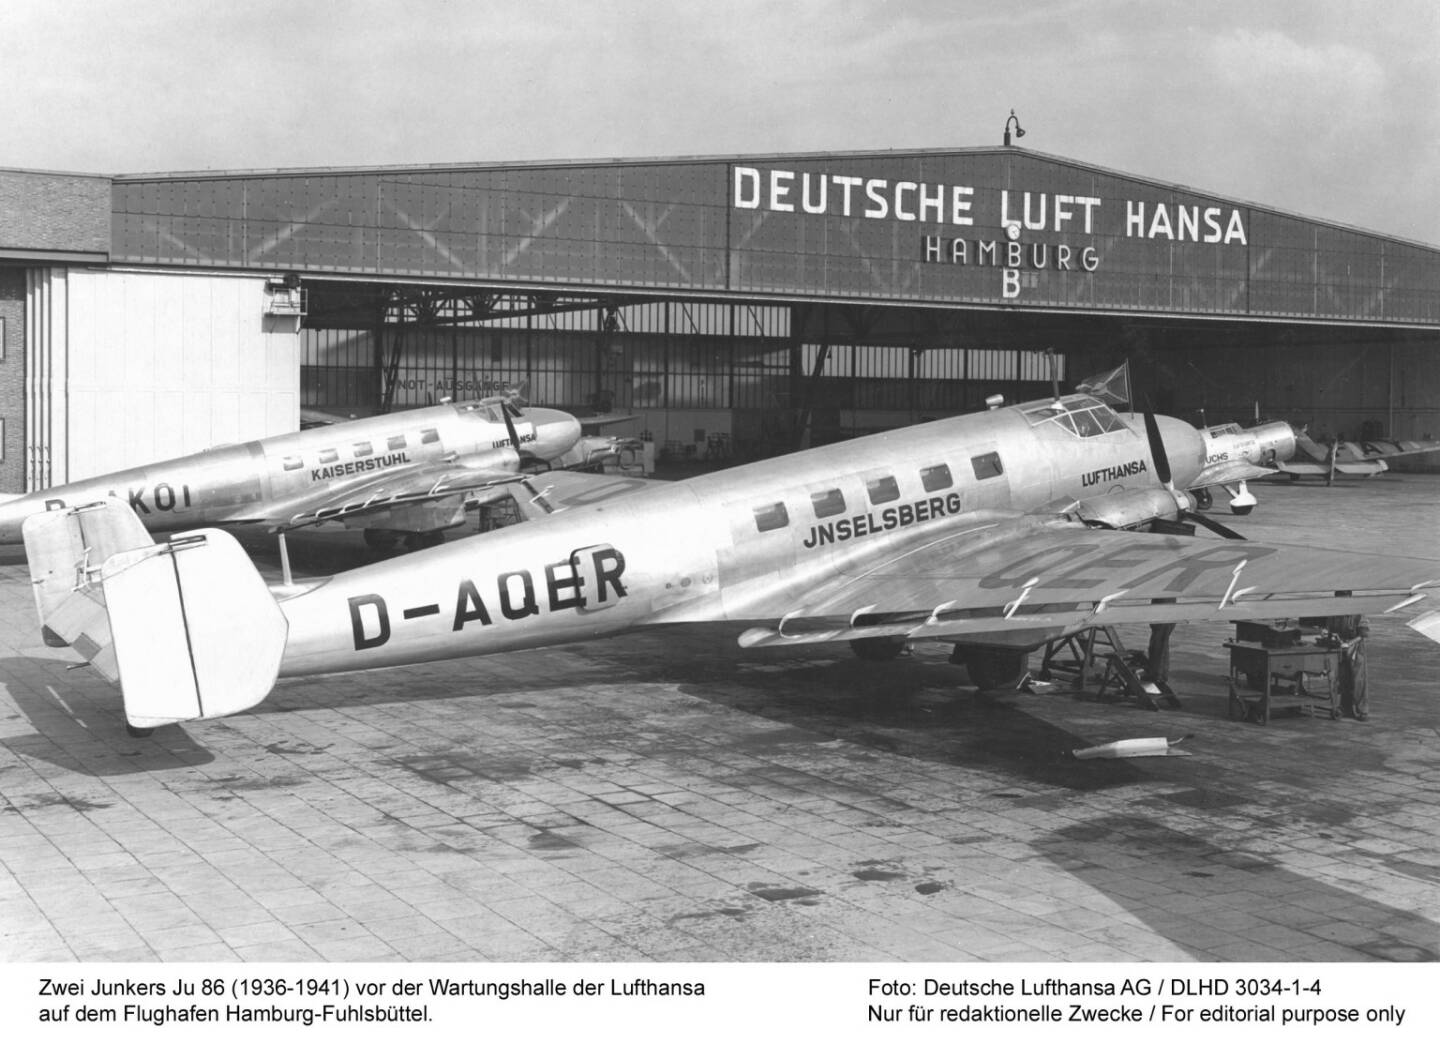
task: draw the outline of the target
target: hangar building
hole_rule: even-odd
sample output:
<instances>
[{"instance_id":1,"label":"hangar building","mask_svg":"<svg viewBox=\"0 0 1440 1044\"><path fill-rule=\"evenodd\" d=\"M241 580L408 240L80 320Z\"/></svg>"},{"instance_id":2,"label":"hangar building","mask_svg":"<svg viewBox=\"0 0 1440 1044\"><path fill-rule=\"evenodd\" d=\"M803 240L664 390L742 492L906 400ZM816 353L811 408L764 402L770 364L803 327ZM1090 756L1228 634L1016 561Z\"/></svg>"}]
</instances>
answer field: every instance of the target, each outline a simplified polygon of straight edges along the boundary
<instances>
[{"instance_id":1,"label":"hangar building","mask_svg":"<svg viewBox=\"0 0 1440 1044\"><path fill-rule=\"evenodd\" d=\"M733 157L114 175L0 169L0 492L17 493L222 443L295 429L303 406L356 415L525 386L529 401L576 410L635 414L634 429L677 457L743 459L978 408L989 393L1031 398L1129 359L1140 402L1201 424L1268 415L1351 437L1440 435L1440 249L1010 146L990 148Z\"/></svg>"}]
</instances>

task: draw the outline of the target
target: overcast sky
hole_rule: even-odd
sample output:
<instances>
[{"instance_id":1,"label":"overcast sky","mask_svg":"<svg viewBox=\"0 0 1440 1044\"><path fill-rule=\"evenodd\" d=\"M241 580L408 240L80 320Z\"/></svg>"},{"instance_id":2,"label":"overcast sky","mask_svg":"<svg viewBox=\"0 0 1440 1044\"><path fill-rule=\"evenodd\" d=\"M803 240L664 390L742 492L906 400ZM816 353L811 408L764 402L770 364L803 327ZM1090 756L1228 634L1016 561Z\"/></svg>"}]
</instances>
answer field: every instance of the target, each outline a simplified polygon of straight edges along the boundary
<instances>
[{"instance_id":1,"label":"overcast sky","mask_svg":"<svg viewBox=\"0 0 1440 1044\"><path fill-rule=\"evenodd\" d=\"M749 154L998 145L1012 107L1028 133L1021 144L1040 152L1440 246L1440 4L1433 0L733 0L468 0L0 0L7 40L0 72L4 119L0 166L105 173L547 159Z\"/></svg>"}]
</instances>

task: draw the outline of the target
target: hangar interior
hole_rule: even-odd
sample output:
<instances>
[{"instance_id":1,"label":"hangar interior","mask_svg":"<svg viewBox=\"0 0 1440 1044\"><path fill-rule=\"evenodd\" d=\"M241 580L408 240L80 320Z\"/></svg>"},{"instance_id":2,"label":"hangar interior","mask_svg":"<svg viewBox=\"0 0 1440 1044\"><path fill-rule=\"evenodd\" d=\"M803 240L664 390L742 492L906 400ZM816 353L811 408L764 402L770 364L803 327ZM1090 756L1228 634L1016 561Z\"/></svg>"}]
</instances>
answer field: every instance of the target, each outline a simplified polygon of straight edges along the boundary
<instances>
[{"instance_id":1,"label":"hangar interior","mask_svg":"<svg viewBox=\"0 0 1440 1044\"><path fill-rule=\"evenodd\" d=\"M661 453L694 460L749 459L983 407L988 394L1029 399L1129 360L1138 404L1204 424L1266 416L1308 425L1315 434L1418 439L1440 433L1440 249L1008 146L940 151L102 176L0 169L0 492L19 492L224 443L295 429L302 406L352 416L523 387L528 401L584 413L624 413L636 419L609 433L646 435Z\"/></svg>"}]
</instances>

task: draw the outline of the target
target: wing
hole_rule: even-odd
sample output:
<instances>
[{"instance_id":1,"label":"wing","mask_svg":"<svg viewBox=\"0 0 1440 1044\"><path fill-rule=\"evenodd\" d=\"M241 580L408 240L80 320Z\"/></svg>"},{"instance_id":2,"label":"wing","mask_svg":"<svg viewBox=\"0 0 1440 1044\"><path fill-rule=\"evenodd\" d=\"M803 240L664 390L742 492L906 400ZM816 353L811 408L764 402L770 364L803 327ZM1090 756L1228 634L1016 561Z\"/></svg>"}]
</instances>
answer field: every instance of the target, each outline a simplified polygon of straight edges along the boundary
<instances>
[{"instance_id":1,"label":"wing","mask_svg":"<svg viewBox=\"0 0 1440 1044\"><path fill-rule=\"evenodd\" d=\"M575 471L551 471L527 477L525 485L537 505L550 512L555 512L610 500L665 483L624 474L598 474Z\"/></svg>"},{"instance_id":2,"label":"wing","mask_svg":"<svg viewBox=\"0 0 1440 1044\"><path fill-rule=\"evenodd\" d=\"M1344 442L1340 444L1339 459L1342 462L1349 460L1376 461L1394 457L1440 451L1440 442L1429 440L1425 441L1413 440L1367 440L1358 442Z\"/></svg>"},{"instance_id":3,"label":"wing","mask_svg":"<svg viewBox=\"0 0 1440 1044\"><path fill-rule=\"evenodd\" d=\"M1274 476L1276 472L1275 467L1264 467L1242 460L1220 462L1203 469L1190 484L1190 488L1199 489L1211 486L1224 485Z\"/></svg>"},{"instance_id":4,"label":"wing","mask_svg":"<svg viewBox=\"0 0 1440 1044\"><path fill-rule=\"evenodd\" d=\"M296 496L248 506L221 520L223 524L260 524L275 529L291 529L332 521L344 521L369 513L451 499L483 499L486 492L523 479L517 472L494 467L469 468L457 463L436 463L333 483Z\"/></svg>"},{"instance_id":5,"label":"wing","mask_svg":"<svg viewBox=\"0 0 1440 1044\"><path fill-rule=\"evenodd\" d=\"M1299 461L1279 462L1276 466L1276 473L1306 477L1325 477L1332 473L1342 475L1370 477L1389 470L1384 460L1376 459L1363 461L1339 461L1334 464Z\"/></svg>"},{"instance_id":6,"label":"wing","mask_svg":"<svg viewBox=\"0 0 1440 1044\"><path fill-rule=\"evenodd\" d=\"M1032 519L1013 519L947 537L814 585L805 599L778 612L779 624L745 632L743 646L772 645L886 636L961 640L990 635L1001 644L1031 645L1087 627L1117 624L1279 618L1386 612L1421 600L1421 589L1440 583L1440 562L1332 552L1303 547L1095 529Z\"/></svg>"}]
</instances>

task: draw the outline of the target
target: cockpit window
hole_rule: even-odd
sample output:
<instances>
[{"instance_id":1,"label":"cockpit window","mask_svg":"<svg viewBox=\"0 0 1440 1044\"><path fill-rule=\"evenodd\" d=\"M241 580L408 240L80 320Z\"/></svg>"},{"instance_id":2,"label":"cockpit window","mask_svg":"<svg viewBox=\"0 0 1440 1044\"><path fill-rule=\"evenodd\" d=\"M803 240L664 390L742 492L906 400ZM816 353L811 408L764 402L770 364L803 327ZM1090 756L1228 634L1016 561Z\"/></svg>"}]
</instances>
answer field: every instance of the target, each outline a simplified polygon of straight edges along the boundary
<instances>
[{"instance_id":1,"label":"cockpit window","mask_svg":"<svg viewBox=\"0 0 1440 1044\"><path fill-rule=\"evenodd\" d=\"M1022 407L1022 413L1032 425L1050 423L1082 438L1093 437L1125 428L1110 406L1090 396L1076 395Z\"/></svg>"}]
</instances>

